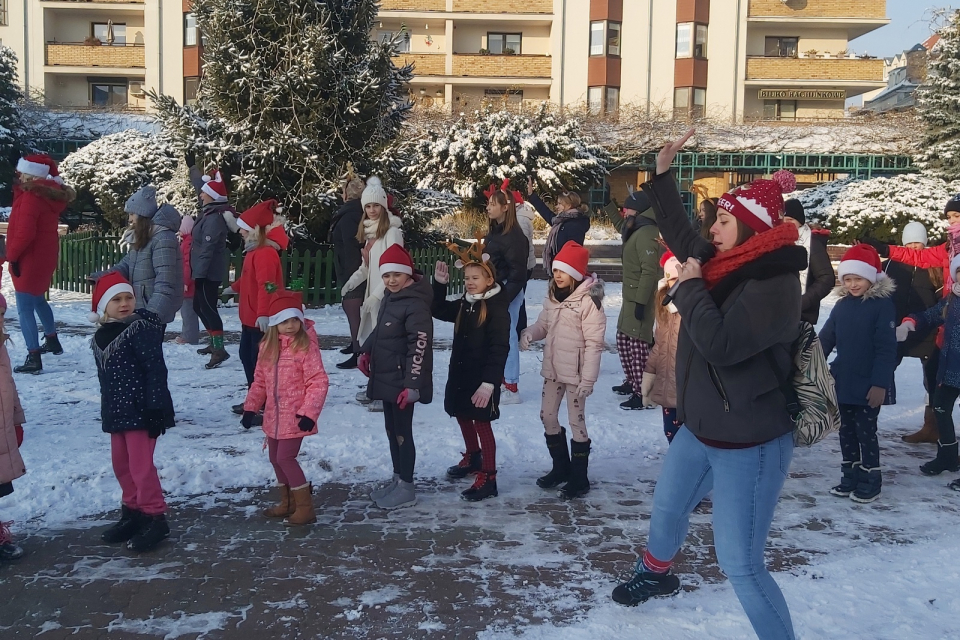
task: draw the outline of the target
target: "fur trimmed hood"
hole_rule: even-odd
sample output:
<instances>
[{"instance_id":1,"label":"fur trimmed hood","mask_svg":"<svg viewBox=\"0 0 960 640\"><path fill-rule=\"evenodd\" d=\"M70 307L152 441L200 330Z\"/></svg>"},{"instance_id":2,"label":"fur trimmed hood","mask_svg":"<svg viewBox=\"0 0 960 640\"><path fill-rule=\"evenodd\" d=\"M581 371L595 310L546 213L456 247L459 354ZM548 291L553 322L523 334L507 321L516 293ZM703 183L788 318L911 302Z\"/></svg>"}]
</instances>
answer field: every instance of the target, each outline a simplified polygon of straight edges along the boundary
<instances>
[{"instance_id":1,"label":"fur trimmed hood","mask_svg":"<svg viewBox=\"0 0 960 640\"><path fill-rule=\"evenodd\" d=\"M71 202L76 199L76 193L74 189L67 185L63 185L52 180L42 179L30 180L20 183L17 188L26 192L31 192L41 197L56 201Z\"/></svg>"},{"instance_id":2,"label":"fur trimmed hood","mask_svg":"<svg viewBox=\"0 0 960 640\"><path fill-rule=\"evenodd\" d=\"M863 295L863 299L878 298L890 298L896 290L896 284L893 279L888 277L884 276L871 286ZM833 293L837 295L841 298L846 297L850 295L842 284L834 288Z\"/></svg>"}]
</instances>

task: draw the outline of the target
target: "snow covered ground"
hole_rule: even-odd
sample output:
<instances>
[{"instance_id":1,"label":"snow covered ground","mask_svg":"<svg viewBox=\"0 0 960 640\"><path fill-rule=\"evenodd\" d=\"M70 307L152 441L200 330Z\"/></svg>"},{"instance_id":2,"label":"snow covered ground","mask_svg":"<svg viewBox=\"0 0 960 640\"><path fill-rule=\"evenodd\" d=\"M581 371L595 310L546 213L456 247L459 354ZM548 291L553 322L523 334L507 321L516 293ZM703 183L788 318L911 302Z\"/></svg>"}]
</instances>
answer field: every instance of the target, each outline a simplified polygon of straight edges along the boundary
<instances>
[{"instance_id":1,"label":"snow covered ground","mask_svg":"<svg viewBox=\"0 0 960 640\"><path fill-rule=\"evenodd\" d=\"M806 564L796 562L775 574L787 597L800 638L960 638L960 565L955 561L960 545L960 495L945 489L951 473L934 479L920 476L917 465L932 455L932 447L909 447L899 442L899 435L920 425L924 398L917 361L907 359L898 371L899 405L884 408L880 419L885 489L879 502L862 506L826 494L839 475L839 448L835 437L815 447L797 451L774 526L771 547L802 549ZM119 490L110 465L108 437L100 431L97 373L89 347L88 296L56 291L51 295L66 354L44 357L44 375L16 377L28 421L22 450L29 473L15 483L16 493L0 501L0 518L17 521L16 530L37 533L56 528L86 529L106 523L103 514L117 508ZM243 431L228 406L243 399L244 378L235 345L228 347L235 356L218 370L206 371L194 347L170 343L163 345L179 424L159 441L156 457L164 488L173 503L238 500L274 482L259 430ZM489 629L482 637L543 639L636 637L653 638L750 638L753 633L728 583L703 580L695 590L629 610L611 603L609 593L619 577L584 565L580 587L595 595L571 608L571 615ZM621 286L607 285L608 346L596 391L587 404L588 426L594 443L590 474L595 488L585 501L598 506L610 501L615 491L635 494L648 514L652 488L667 448L658 411L624 412L609 388L621 381L619 362L613 348ZM539 417L539 351L522 353L521 405L505 407L497 428L500 504L489 505L490 520L481 525L520 538L516 550L497 548L498 559L518 566L550 566L550 552L531 553L537 547L529 527L542 527L540 521L521 522L500 506L544 499L532 480L549 468ZM336 370L341 355L332 349L322 352L332 386L320 423L322 436L306 439L301 460L315 486L325 481L351 484L378 481L388 476L388 454L380 415L369 413L352 399L363 380L359 372ZM463 445L454 421L443 414L441 398L416 410L417 476L439 480L447 466L456 462ZM416 535L429 536L436 520L464 518L475 506L441 501L427 494L415 509L390 515ZM338 306L308 311L322 336L347 336L348 326ZM10 356L18 364L26 354L16 326L15 298L5 278ZM614 540L641 548L648 528L639 508L636 521L616 524L633 532L630 541ZM527 292L528 313L535 318L545 291L544 282L533 282ZM446 377L447 353L437 353L434 383L440 397ZM240 331L236 307L223 310L227 331ZM452 324L436 323L438 340L452 338ZM684 575L685 583L698 582L697 575Z\"/></svg>"}]
</instances>

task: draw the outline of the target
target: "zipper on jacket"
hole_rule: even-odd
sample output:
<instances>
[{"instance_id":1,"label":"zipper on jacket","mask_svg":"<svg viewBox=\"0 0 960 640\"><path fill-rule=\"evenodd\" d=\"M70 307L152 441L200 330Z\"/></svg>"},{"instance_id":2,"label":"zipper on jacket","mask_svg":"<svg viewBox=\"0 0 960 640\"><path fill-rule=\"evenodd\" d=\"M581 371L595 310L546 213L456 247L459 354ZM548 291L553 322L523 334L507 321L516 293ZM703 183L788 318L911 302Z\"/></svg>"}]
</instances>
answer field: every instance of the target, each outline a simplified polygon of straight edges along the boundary
<instances>
[{"instance_id":1,"label":"zipper on jacket","mask_svg":"<svg viewBox=\"0 0 960 640\"><path fill-rule=\"evenodd\" d=\"M274 369L274 387L275 411L275 439L279 439L279 428L280 406L280 402L278 388L279 366L279 344L278 347L277 360Z\"/></svg>"},{"instance_id":2,"label":"zipper on jacket","mask_svg":"<svg viewBox=\"0 0 960 640\"><path fill-rule=\"evenodd\" d=\"M730 409L728 400L721 380L720 379L719 374L716 370L713 365L708 364L708 369L711 380L723 403L725 412L729 413Z\"/></svg>"}]
</instances>

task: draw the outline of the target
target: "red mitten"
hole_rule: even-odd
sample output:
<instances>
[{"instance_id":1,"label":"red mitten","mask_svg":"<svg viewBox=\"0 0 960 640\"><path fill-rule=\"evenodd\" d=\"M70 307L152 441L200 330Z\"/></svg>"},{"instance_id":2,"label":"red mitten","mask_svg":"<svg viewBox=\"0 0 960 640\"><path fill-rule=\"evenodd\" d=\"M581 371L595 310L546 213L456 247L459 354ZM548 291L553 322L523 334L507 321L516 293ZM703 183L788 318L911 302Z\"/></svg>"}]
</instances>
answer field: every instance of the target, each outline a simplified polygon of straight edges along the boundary
<instances>
[{"instance_id":1,"label":"red mitten","mask_svg":"<svg viewBox=\"0 0 960 640\"><path fill-rule=\"evenodd\" d=\"M21 425L15 425L15 430L18 448L22 445L24 437L24 433L23 429Z\"/></svg>"},{"instance_id":2,"label":"red mitten","mask_svg":"<svg viewBox=\"0 0 960 640\"><path fill-rule=\"evenodd\" d=\"M364 353L359 356L358 363L358 368L363 375L369 378L370 372L370 353Z\"/></svg>"}]
</instances>

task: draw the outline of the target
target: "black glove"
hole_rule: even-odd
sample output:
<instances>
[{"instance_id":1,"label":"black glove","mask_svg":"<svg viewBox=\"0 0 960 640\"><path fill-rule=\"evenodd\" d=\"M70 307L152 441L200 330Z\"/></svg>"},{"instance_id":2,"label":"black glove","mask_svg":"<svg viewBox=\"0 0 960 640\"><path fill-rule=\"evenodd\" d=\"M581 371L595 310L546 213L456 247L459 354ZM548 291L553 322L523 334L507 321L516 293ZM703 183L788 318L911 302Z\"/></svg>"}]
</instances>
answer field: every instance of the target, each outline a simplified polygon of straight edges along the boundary
<instances>
[{"instance_id":1,"label":"black glove","mask_svg":"<svg viewBox=\"0 0 960 640\"><path fill-rule=\"evenodd\" d=\"M888 244L866 235L860 238L860 242L871 246L875 248L880 256L880 257L887 258L889 257L889 244Z\"/></svg>"},{"instance_id":2,"label":"black glove","mask_svg":"<svg viewBox=\"0 0 960 640\"><path fill-rule=\"evenodd\" d=\"M635 318L639 321L643 321L645 309L645 305L641 304L636 304L635 307L635 314L634 312Z\"/></svg>"},{"instance_id":3,"label":"black glove","mask_svg":"<svg viewBox=\"0 0 960 640\"><path fill-rule=\"evenodd\" d=\"M20 277L20 270L18 262L9 262L9 268L10 272L13 276Z\"/></svg>"},{"instance_id":4,"label":"black glove","mask_svg":"<svg viewBox=\"0 0 960 640\"><path fill-rule=\"evenodd\" d=\"M256 415L256 412L250 411L244 411L241 420L241 424L243 428L248 429L252 428L254 419Z\"/></svg>"},{"instance_id":5,"label":"black glove","mask_svg":"<svg viewBox=\"0 0 960 640\"><path fill-rule=\"evenodd\" d=\"M196 154L193 149L189 149L185 151L184 157L186 164L188 168L192 167L196 165Z\"/></svg>"},{"instance_id":6,"label":"black glove","mask_svg":"<svg viewBox=\"0 0 960 640\"><path fill-rule=\"evenodd\" d=\"M145 410L143 413L143 420L147 428L148 436L152 439L156 439L161 435L165 433L164 420L164 413L160 410Z\"/></svg>"},{"instance_id":7,"label":"black glove","mask_svg":"<svg viewBox=\"0 0 960 640\"><path fill-rule=\"evenodd\" d=\"M315 421L305 416L297 415L298 419L298 428L303 432L308 432L313 430L316 424Z\"/></svg>"}]
</instances>

